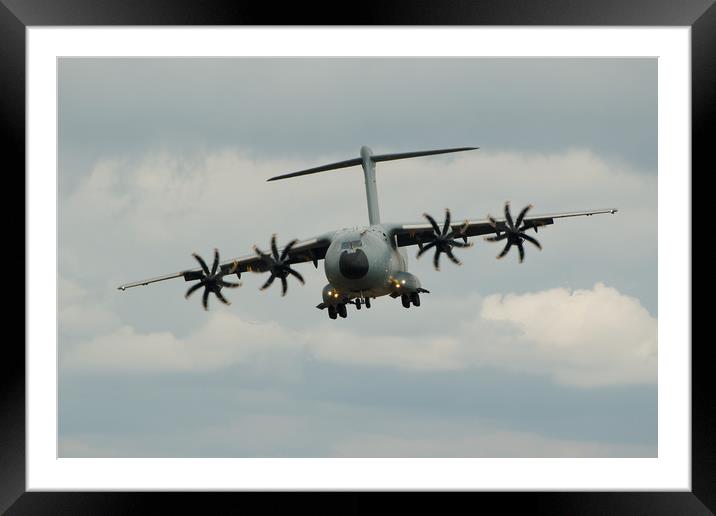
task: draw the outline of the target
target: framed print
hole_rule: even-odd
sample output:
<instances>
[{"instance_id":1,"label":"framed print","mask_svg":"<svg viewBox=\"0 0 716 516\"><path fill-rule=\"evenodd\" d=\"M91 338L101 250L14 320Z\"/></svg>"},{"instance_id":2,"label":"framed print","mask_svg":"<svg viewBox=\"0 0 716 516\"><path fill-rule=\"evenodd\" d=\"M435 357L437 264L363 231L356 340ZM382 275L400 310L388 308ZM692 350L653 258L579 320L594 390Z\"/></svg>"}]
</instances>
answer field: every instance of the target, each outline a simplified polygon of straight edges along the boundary
<instances>
[{"instance_id":1,"label":"framed print","mask_svg":"<svg viewBox=\"0 0 716 516\"><path fill-rule=\"evenodd\" d=\"M709 2L689 2L677 13L656 2L566 9L547 1L539 11L507 4L404 6L360 13L357 20L306 20L306 13L236 12L234 5L202 10L181 6L24 2L2 1L3 123L15 169L27 171L26 346L12 348L3 385L2 506L10 514L126 511L144 491L352 491L355 505L370 491L525 492L519 500L551 512L623 511L701 513L713 510L713 414L704 344L691 341L691 171L713 164L706 143L706 120L713 111L715 7ZM142 494L143 503L168 503L168 495Z\"/></svg>"}]
</instances>

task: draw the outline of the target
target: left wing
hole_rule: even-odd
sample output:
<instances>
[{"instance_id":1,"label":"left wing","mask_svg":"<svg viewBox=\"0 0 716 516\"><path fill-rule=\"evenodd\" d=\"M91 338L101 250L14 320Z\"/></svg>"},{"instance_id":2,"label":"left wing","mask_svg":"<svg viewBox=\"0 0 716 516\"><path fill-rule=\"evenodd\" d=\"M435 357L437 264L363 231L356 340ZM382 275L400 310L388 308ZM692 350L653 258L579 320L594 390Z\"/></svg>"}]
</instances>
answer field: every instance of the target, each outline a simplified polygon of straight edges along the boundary
<instances>
[{"instance_id":1,"label":"left wing","mask_svg":"<svg viewBox=\"0 0 716 516\"><path fill-rule=\"evenodd\" d=\"M486 219L462 220L450 221L449 226L454 233L455 239L505 232L507 228L507 218L493 218L492 220ZM429 222L424 223L397 224L390 227L391 233L395 236L398 247L414 245L420 245L428 242L433 238L434 232L433 226ZM616 214L616 208L598 210L558 213L527 216L523 218L520 228L526 230L539 227L553 224L555 219L582 216L588 216L600 214ZM442 229L444 222L438 224Z\"/></svg>"},{"instance_id":2,"label":"left wing","mask_svg":"<svg viewBox=\"0 0 716 516\"><path fill-rule=\"evenodd\" d=\"M328 233L315 237L297 242L288 253L287 265L312 261L317 268L318 261L324 258L327 249L331 242L333 233ZM268 270L268 264L255 253L220 262L218 268L222 275L236 274L239 278L241 273L249 271L256 272L264 272ZM196 268L120 285L118 289L123 291L130 288L181 277L186 281L200 280L205 276L202 268ZM277 253L283 253L284 248L279 248ZM264 253L272 251L264 249ZM212 267L211 262L207 266Z\"/></svg>"}]
</instances>

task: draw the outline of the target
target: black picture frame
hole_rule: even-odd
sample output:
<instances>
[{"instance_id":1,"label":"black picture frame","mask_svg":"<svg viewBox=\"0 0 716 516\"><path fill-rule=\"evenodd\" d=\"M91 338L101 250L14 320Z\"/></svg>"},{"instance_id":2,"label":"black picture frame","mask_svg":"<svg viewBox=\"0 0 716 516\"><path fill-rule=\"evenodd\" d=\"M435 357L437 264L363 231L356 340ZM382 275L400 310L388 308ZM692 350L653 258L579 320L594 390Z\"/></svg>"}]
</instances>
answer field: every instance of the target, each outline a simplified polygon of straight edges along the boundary
<instances>
[{"instance_id":1,"label":"black picture frame","mask_svg":"<svg viewBox=\"0 0 716 516\"><path fill-rule=\"evenodd\" d=\"M546 0L527 2L515 0L450 0L394 1L389 3L367 2L346 9L286 3L278 8L271 3L159 0L137 2L110 0L0 0L0 48L1 74L0 107L5 178L23 182L14 191L24 190L25 150L25 30L27 26L136 25L416 25L690 26L692 31L692 177L716 171L709 129L715 117L714 96L716 89L716 7L713 0L631 0ZM127 512L209 512L214 503L231 503L236 511L245 508L247 499L266 496L244 493L135 493L25 492L25 346L18 339L6 338L0 380L0 510L12 514L123 514ZM710 338L692 341L692 491L688 492L484 493L461 494L470 497L470 504L490 502L522 506L531 512L557 514L635 513L640 514L708 514L716 512L716 419L711 393L716 386L709 356ZM292 509L307 508L346 512L366 512L386 503L383 495L356 492L342 495L340 501L318 505L298 493L288 493L276 499ZM403 511L419 508L433 512L445 510L445 501L418 495L401 504ZM691 214L695 221L699 214L695 209ZM25 269L25 275L38 273ZM13 242L26 239L24 234Z\"/></svg>"}]
</instances>

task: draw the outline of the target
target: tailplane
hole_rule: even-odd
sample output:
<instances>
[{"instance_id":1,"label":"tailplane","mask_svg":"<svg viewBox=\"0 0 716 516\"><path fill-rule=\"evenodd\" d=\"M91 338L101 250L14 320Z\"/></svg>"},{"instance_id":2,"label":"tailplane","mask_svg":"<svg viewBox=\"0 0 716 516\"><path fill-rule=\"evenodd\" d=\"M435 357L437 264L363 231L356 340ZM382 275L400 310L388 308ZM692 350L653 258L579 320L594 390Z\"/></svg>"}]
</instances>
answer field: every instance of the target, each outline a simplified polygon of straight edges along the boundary
<instances>
[{"instance_id":1,"label":"tailplane","mask_svg":"<svg viewBox=\"0 0 716 516\"><path fill-rule=\"evenodd\" d=\"M478 147L466 147L399 153L375 155L368 146L362 146L360 153L360 157L281 175L270 178L266 181L272 181L311 174L325 171L346 168L361 165L364 170L369 217L370 225L380 223L375 172L375 163L385 161L464 151L478 149Z\"/></svg>"}]
</instances>

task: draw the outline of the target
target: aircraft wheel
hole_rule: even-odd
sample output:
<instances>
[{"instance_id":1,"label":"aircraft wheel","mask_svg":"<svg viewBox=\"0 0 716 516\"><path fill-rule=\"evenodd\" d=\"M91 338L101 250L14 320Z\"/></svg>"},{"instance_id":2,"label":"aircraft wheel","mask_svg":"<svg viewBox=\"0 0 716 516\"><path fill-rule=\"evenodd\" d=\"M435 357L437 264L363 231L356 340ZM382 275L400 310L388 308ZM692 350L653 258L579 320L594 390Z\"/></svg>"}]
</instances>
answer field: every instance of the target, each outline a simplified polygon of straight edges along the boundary
<instances>
[{"instance_id":1,"label":"aircraft wheel","mask_svg":"<svg viewBox=\"0 0 716 516\"><path fill-rule=\"evenodd\" d=\"M420 305L420 299L419 294L420 293L414 292L410 294L410 301L412 302L413 306L419 307Z\"/></svg>"},{"instance_id":2,"label":"aircraft wheel","mask_svg":"<svg viewBox=\"0 0 716 516\"><path fill-rule=\"evenodd\" d=\"M335 319L337 318L337 314L336 309L334 306L329 306L328 309L328 314L331 319Z\"/></svg>"},{"instance_id":3,"label":"aircraft wheel","mask_svg":"<svg viewBox=\"0 0 716 516\"><path fill-rule=\"evenodd\" d=\"M370 298L365 298L364 301L364 303L367 309L370 309L371 307L371 303Z\"/></svg>"},{"instance_id":4,"label":"aircraft wheel","mask_svg":"<svg viewBox=\"0 0 716 516\"><path fill-rule=\"evenodd\" d=\"M360 310L361 308L361 300L360 298L356 298L355 301L355 305L357 310Z\"/></svg>"},{"instance_id":5,"label":"aircraft wheel","mask_svg":"<svg viewBox=\"0 0 716 516\"><path fill-rule=\"evenodd\" d=\"M404 294L401 296L402 304L405 308L409 308L410 306L410 297L406 294Z\"/></svg>"},{"instance_id":6,"label":"aircraft wheel","mask_svg":"<svg viewBox=\"0 0 716 516\"><path fill-rule=\"evenodd\" d=\"M337 311L341 318L346 318L347 316L347 314L346 305L342 303L338 305L337 306Z\"/></svg>"}]
</instances>

